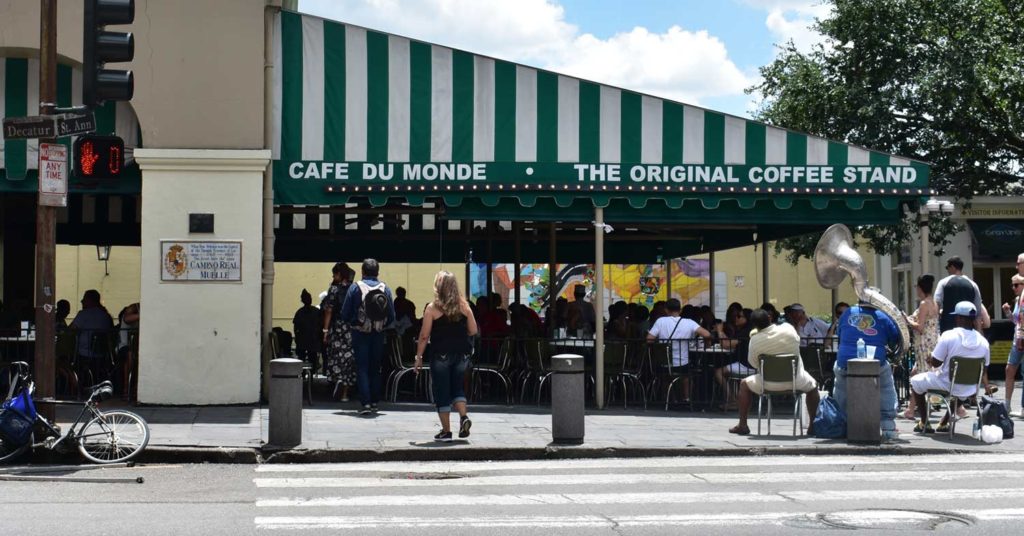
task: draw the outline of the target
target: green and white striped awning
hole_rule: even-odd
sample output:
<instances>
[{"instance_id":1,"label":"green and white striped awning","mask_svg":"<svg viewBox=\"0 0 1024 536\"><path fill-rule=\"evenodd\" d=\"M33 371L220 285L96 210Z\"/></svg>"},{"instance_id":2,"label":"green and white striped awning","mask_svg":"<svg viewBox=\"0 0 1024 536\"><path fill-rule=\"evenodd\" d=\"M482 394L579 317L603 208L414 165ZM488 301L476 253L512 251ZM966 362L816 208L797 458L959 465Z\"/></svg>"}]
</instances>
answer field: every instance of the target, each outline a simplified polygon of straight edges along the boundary
<instances>
[{"instance_id":1,"label":"green and white striped awning","mask_svg":"<svg viewBox=\"0 0 1024 536\"><path fill-rule=\"evenodd\" d=\"M717 208L722 200L747 209L764 206L787 208L805 199L813 209L876 207L892 216L904 202L913 202L928 194L928 166L922 163L626 90L445 47L296 13L282 12L274 19L273 145L275 204L337 205L362 196L375 206L399 199L415 205L440 196L449 207L470 203L485 210L515 198L523 207L550 202L553 207L569 208L585 198L588 206L607 206L621 200L636 210L656 198L671 210L697 201L705 208Z\"/></svg>"},{"instance_id":2,"label":"green and white striped awning","mask_svg":"<svg viewBox=\"0 0 1024 536\"><path fill-rule=\"evenodd\" d=\"M39 108L39 60L34 58L0 58L0 117L16 117L37 115ZM0 145L0 191L18 191L31 192L37 190L38 140L1 140ZM138 120L130 104L122 102L108 102L96 110L97 134L120 136L125 142L125 158L130 161L135 147L140 146L140 133ZM60 64L57 71L57 106L66 107L81 104L81 71L68 65ZM118 191L126 194L124 181L110 181L88 184L72 179L70 186L72 191ZM65 137L58 141L70 146L74 137ZM138 191L137 176L134 191Z\"/></svg>"}]
</instances>

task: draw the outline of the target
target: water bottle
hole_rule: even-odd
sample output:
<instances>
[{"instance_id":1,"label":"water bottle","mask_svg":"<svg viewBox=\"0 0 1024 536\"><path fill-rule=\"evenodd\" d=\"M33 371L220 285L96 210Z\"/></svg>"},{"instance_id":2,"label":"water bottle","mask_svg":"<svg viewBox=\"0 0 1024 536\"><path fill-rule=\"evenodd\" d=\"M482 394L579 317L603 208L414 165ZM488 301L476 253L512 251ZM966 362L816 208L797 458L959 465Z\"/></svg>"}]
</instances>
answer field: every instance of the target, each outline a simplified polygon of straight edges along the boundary
<instances>
[{"instance_id":1,"label":"water bottle","mask_svg":"<svg viewBox=\"0 0 1024 536\"><path fill-rule=\"evenodd\" d=\"M866 358L866 344L863 338L859 338L857 342L857 358L860 359Z\"/></svg>"}]
</instances>

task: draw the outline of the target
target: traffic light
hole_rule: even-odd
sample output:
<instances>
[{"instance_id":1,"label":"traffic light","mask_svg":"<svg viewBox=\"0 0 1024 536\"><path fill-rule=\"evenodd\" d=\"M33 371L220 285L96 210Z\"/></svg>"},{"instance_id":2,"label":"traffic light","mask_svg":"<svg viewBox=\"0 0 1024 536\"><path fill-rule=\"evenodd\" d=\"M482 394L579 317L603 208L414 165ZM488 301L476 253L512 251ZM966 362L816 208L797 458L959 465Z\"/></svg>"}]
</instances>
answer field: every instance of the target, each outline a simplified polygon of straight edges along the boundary
<instances>
[{"instance_id":1,"label":"traffic light","mask_svg":"<svg viewBox=\"0 0 1024 536\"><path fill-rule=\"evenodd\" d=\"M119 177L124 167L124 143L121 138L114 136L106 136L86 135L78 138L74 143L73 154L76 174L78 178L86 178L107 179Z\"/></svg>"},{"instance_id":2,"label":"traffic light","mask_svg":"<svg viewBox=\"0 0 1024 536\"><path fill-rule=\"evenodd\" d=\"M132 61L134 54L134 38L132 33L105 31L104 26L130 24L134 21L135 7L134 0L85 0L84 8L83 49L83 106L94 107L106 101L128 101L133 97L134 84L132 71L104 69L105 64L109 62L123 62Z\"/></svg>"}]
</instances>

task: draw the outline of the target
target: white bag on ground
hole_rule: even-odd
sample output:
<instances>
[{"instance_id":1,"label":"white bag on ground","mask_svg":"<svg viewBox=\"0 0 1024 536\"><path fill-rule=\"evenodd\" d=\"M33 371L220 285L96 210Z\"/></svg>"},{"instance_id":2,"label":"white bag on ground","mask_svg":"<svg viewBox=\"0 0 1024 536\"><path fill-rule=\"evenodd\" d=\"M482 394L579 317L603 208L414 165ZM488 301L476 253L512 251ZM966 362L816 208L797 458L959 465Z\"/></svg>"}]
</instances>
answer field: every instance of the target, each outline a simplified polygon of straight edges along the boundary
<instances>
[{"instance_id":1,"label":"white bag on ground","mask_svg":"<svg viewBox=\"0 0 1024 536\"><path fill-rule=\"evenodd\" d=\"M1003 440L1003 431L1000 427L993 425L986 425L981 428L981 439L984 443L991 444L998 443Z\"/></svg>"}]
</instances>

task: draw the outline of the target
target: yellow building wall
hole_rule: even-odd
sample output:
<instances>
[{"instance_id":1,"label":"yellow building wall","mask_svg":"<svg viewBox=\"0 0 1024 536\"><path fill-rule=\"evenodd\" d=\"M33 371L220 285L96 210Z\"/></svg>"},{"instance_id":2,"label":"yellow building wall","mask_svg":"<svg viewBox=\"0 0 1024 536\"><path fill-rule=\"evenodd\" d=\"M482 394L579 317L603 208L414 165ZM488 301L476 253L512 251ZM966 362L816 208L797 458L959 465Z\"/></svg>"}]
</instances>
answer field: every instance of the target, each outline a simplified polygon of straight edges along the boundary
<instances>
[{"instance_id":1,"label":"yellow building wall","mask_svg":"<svg viewBox=\"0 0 1024 536\"><path fill-rule=\"evenodd\" d=\"M318 294L327 290L331 281L333 263L275 263L275 273L273 319L273 325L291 331L294 313L301 307L300 295L303 288L307 289L313 297L315 305L319 303ZM461 290L465 288L465 269L463 264L432 264L382 263L380 269L380 279L394 291L398 287L404 287L407 291L407 296L416 306L419 317L423 308L433 297L432 285L435 274L442 269L452 272L459 282ZM361 260L355 261L346 260L350 267L356 271L356 279L360 278Z\"/></svg>"},{"instance_id":2,"label":"yellow building wall","mask_svg":"<svg viewBox=\"0 0 1024 536\"><path fill-rule=\"evenodd\" d=\"M140 289L140 248L120 246L112 247L108 276L104 271L104 263L97 260L96 247L59 245L57 249L57 297L71 302L71 318L79 310L81 297L85 290L94 289L100 291L105 307L115 316L126 305L139 301ZM811 260L802 260L796 267L769 253L770 301L779 308L795 302L801 302L812 316L826 317L830 315L831 292L818 286ZM303 288L308 289L318 304L318 295L327 289L331 280L331 263L275 263L274 325L291 331L291 319L300 305L299 296ZM762 303L763 279L760 248L744 247L715 253L715 271L725 277L726 303L739 302L745 307L756 308ZM432 298L433 275L441 268L454 273L464 290L465 270L463 264L408 264L386 263L381 265L381 277L392 289L402 286L408 290L407 297L415 303L419 312ZM845 281L840 289L839 300L852 303L856 300L850 284ZM861 250L871 282L875 283L873 253ZM346 261L358 273L361 261ZM683 290L674 287L675 294Z\"/></svg>"},{"instance_id":3,"label":"yellow building wall","mask_svg":"<svg viewBox=\"0 0 1024 536\"><path fill-rule=\"evenodd\" d=\"M115 320L121 309L128 305L139 301L140 291L140 247L118 246L112 247L107 272L103 262L98 260L96 246L80 246L58 245L56 249L56 295L58 300L65 299L70 302L71 312L69 319L73 318L81 306L80 301L85 290L94 289L100 292L103 303Z\"/></svg>"}]
</instances>

